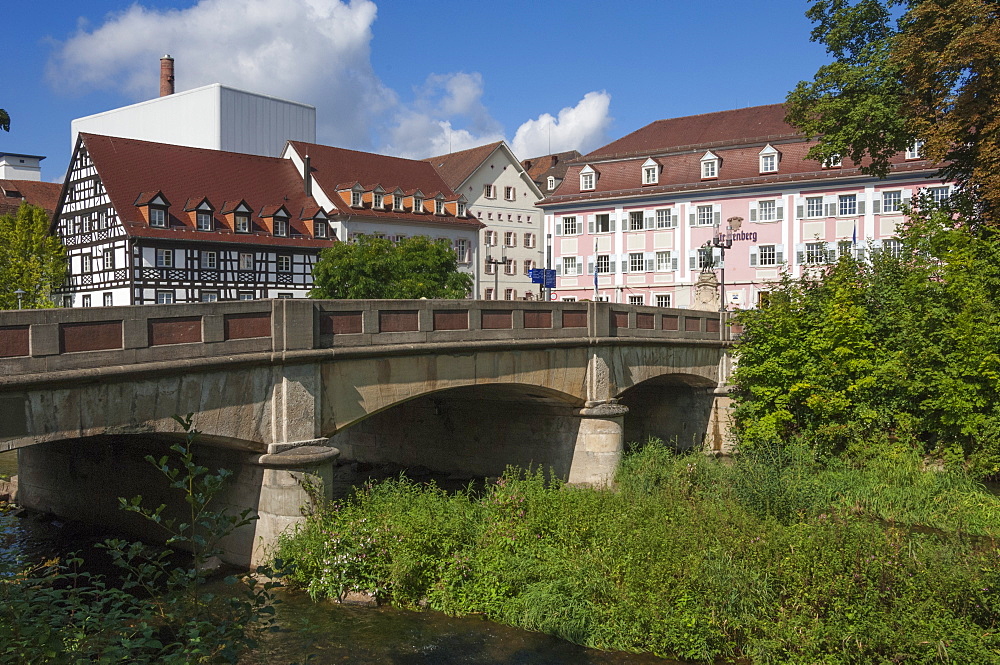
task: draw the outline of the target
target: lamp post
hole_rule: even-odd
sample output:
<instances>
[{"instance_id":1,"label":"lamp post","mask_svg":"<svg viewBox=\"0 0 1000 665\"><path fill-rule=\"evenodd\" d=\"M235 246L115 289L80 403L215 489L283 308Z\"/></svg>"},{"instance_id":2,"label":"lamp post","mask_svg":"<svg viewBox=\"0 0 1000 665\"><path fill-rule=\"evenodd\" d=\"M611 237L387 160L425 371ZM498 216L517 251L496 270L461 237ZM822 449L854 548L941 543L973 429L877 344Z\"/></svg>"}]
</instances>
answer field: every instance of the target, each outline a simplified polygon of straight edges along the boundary
<instances>
[{"instance_id":1,"label":"lamp post","mask_svg":"<svg viewBox=\"0 0 1000 665\"><path fill-rule=\"evenodd\" d=\"M492 265L494 270L494 300L499 300L498 281L499 276L498 265L506 265L506 257L505 252L506 248L504 245L501 249L501 259L493 258L487 249L487 256L485 262L488 265Z\"/></svg>"},{"instance_id":2,"label":"lamp post","mask_svg":"<svg viewBox=\"0 0 1000 665\"><path fill-rule=\"evenodd\" d=\"M14 293L17 299L17 308L19 311L22 307L22 298L27 292L19 288Z\"/></svg>"},{"instance_id":3,"label":"lamp post","mask_svg":"<svg viewBox=\"0 0 1000 665\"><path fill-rule=\"evenodd\" d=\"M727 218L727 232L722 232L717 222L715 226L715 233L710 241L706 243L706 246L720 249L720 302L719 306L720 318L720 337L725 339L726 329L726 315L728 308L725 286L725 251L732 248L732 242L733 231L738 230L742 224L743 218L738 216Z\"/></svg>"}]
</instances>

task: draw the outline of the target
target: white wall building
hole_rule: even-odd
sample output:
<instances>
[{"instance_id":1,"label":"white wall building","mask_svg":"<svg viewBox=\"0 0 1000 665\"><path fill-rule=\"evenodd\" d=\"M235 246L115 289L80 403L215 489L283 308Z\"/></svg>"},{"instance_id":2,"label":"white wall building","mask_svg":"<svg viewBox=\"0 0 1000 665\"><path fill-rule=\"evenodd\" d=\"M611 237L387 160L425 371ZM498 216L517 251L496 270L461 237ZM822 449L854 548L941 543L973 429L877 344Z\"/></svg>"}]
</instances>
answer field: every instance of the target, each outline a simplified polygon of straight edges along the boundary
<instances>
[{"instance_id":1,"label":"white wall building","mask_svg":"<svg viewBox=\"0 0 1000 665\"><path fill-rule=\"evenodd\" d=\"M18 180L41 181L41 172L40 161L45 158L41 156L10 153L0 153L0 180Z\"/></svg>"}]
</instances>

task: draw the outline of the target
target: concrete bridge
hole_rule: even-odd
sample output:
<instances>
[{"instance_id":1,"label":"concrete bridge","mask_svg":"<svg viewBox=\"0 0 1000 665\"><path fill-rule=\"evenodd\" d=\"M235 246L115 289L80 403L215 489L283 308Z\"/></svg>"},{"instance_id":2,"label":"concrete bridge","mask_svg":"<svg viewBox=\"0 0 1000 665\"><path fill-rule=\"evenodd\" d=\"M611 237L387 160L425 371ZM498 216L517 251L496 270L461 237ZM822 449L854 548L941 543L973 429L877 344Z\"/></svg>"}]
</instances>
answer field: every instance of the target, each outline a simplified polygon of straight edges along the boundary
<instances>
[{"instance_id":1,"label":"concrete bridge","mask_svg":"<svg viewBox=\"0 0 1000 665\"><path fill-rule=\"evenodd\" d=\"M237 479L225 500L235 507L256 509L261 520L226 543L227 558L238 563L257 562L280 531L299 519L305 498L299 482L304 473L321 482L328 495L362 463L390 463L456 474L499 475L507 465L542 465L574 483L608 483L626 443L657 436L683 447L724 448L729 332L717 313L599 303L275 300L182 305L18 311L0 313L0 450L19 449L21 504L71 518L136 527L118 508L117 496L145 495L151 503L170 501L144 456L165 447L183 433L171 416L193 413L202 464L235 470Z\"/></svg>"}]
</instances>

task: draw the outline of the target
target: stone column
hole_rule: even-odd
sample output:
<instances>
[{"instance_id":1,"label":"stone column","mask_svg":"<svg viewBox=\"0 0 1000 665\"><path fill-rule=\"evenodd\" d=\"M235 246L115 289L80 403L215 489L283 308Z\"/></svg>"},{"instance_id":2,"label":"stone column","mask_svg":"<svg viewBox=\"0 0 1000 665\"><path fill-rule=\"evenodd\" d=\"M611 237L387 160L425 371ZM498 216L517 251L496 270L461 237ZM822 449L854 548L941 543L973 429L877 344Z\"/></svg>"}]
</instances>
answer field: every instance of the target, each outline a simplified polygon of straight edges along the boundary
<instances>
[{"instance_id":1,"label":"stone column","mask_svg":"<svg viewBox=\"0 0 1000 665\"><path fill-rule=\"evenodd\" d=\"M588 401L583 409L579 410L580 423L568 480L570 484L597 486L611 485L624 449L624 417L629 409L612 399L601 401Z\"/></svg>"},{"instance_id":2,"label":"stone column","mask_svg":"<svg viewBox=\"0 0 1000 665\"><path fill-rule=\"evenodd\" d=\"M294 525L304 521L304 516L312 506L312 496L330 499L331 495L334 461L341 452L335 447L319 445L300 445L277 452L262 455L256 462L264 468L258 506L258 514L250 563L252 568L265 562L276 544L279 535Z\"/></svg>"}]
</instances>

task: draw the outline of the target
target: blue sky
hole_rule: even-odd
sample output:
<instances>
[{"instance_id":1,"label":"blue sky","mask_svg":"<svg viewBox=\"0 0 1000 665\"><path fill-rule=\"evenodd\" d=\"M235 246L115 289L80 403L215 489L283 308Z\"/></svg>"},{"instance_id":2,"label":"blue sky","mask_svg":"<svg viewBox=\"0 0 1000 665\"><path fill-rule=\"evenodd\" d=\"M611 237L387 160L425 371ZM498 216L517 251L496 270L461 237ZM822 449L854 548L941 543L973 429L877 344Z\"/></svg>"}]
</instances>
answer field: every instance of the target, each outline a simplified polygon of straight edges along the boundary
<instances>
[{"instance_id":1,"label":"blue sky","mask_svg":"<svg viewBox=\"0 0 1000 665\"><path fill-rule=\"evenodd\" d=\"M85 1L8 0L4 4L8 35L0 60L5 82L0 104L12 117L11 133L0 132L0 151L44 155L43 180L60 180L70 159L70 120L157 96L160 54L174 55L178 91L216 82L316 105L319 142L412 157L425 157L505 138L521 159L553 151L576 149L586 152L659 119L782 101L798 80L810 78L827 57L821 46L810 42L805 0L686 2L644 0L613 2L496 0L486 3L450 0L89 0Z\"/></svg>"}]
</instances>

